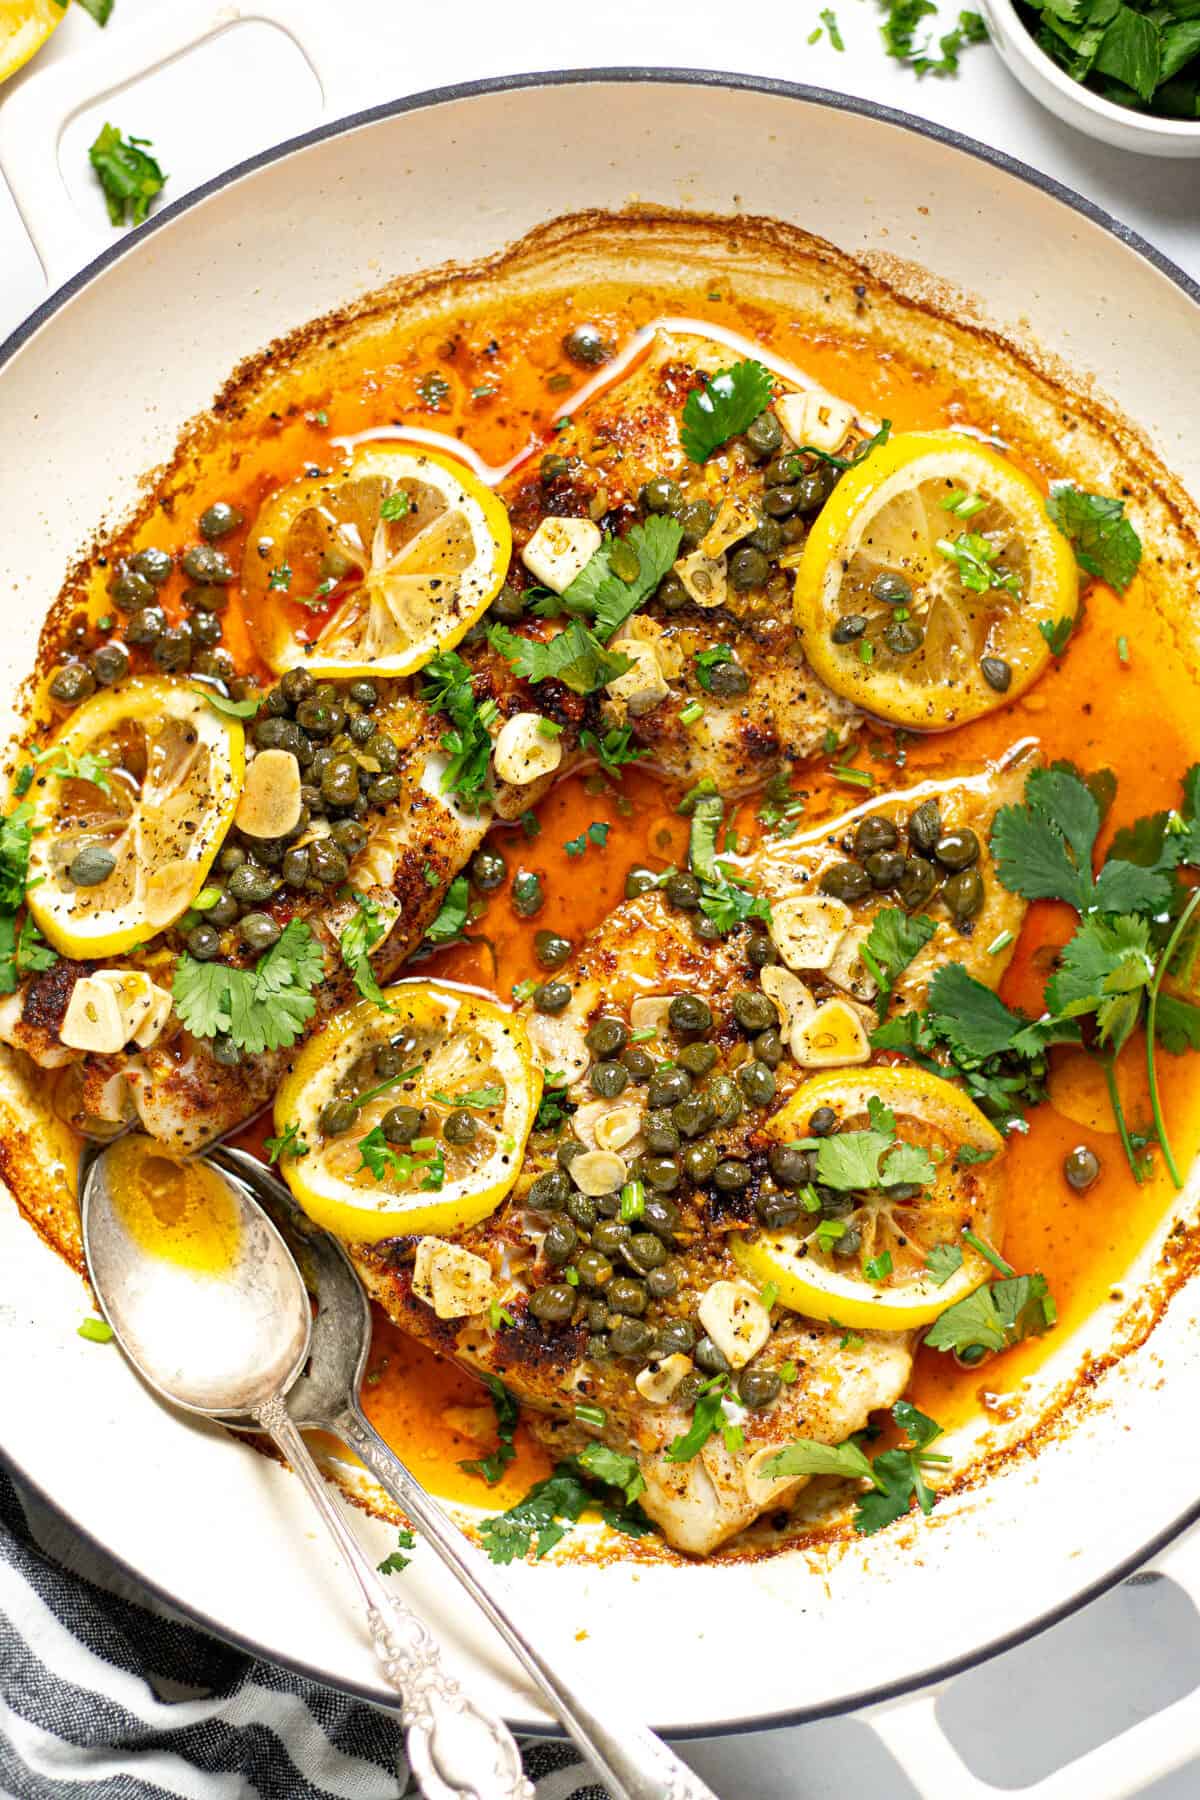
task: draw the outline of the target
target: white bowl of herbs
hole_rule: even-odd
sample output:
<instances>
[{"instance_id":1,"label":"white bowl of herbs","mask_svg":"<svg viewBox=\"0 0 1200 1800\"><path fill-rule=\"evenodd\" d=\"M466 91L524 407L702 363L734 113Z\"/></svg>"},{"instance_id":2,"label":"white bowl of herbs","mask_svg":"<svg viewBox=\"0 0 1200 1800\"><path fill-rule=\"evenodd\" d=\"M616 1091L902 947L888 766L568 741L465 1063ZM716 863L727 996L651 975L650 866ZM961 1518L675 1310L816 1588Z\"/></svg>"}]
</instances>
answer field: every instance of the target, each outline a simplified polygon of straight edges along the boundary
<instances>
[{"instance_id":1,"label":"white bowl of herbs","mask_svg":"<svg viewBox=\"0 0 1200 1800\"><path fill-rule=\"evenodd\" d=\"M1010 71L1035 98L1069 124L1119 148L1161 156L1200 156L1200 0L982 0L993 40Z\"/></svg>"}]
</instances>

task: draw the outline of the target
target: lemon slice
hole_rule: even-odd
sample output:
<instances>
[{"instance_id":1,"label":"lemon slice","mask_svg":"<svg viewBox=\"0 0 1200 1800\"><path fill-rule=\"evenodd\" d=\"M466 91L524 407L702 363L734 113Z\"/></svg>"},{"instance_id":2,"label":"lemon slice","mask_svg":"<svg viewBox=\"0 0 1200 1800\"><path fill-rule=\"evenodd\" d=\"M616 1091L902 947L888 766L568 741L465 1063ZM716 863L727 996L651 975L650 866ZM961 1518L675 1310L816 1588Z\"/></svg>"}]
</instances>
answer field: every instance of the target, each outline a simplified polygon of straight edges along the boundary
<instances>
[{"instance_id":1,"label":"lemon slice","mask_svg":"<svg viewBox=\"0 0 1200 1800\"><path fill-rule=\"evenodd\" d=\"M773 1138L790 1141L807 1138L808 1120L819 1106L833 1107L842 1131L862 1131L871 1126L869 1103L873 1098L894 1114L897 1142L922 1146L933 1160L934 1178L910 1198L894 1198L884 1190L846 1195L842 1238L818 1236L822 1213L804 1214L793 1229L729 1240L734 1257L759 1284L774 1283L780 1303L807 1316L854 1329L902 1330L926 1324L984 1282L991 1265L961 1237L965 1229L998 1249L1003 1226L1003 1138L956 1086L925 1071L884 1066L857 1071L835 1071L806 1082L764 1127ZM962 1263L938 1283L934 1275L943 1275L957 1248ZM964 1150L988 1160L961 1162L955 1156ZM854 1233L853 1253L838 1252ZM932 1269L927 1259L937 1246L949 1247L933 1257Z\"/></svg>"},{"instance_id":2,"label":"lemon slice","mask_svg":"<svg viewBox=\"0 0 1200 1800\"><path fill-rule=\"evenodd\" d=\"M417 1233L450 1234L491 1214L514 1184L540 1101L542 1081L522 1021L489 1001L445 984L413 981L386 990L387 1011L367 1000L340 1015L306 1045L276 1094L276 1133L308 1147L306 1155L283 1154L280 1165L299 1203L315 1222L347 1240L364 1241ZM381 1124L394 1107L420 1115L419 1127L409 1141L388 1141ZM345 1125L334 1133L326 1107L342 1103Z\"/></svg>"},{"instance_id":3,"label":"lemon slice","mask_svg":"<svg viewBox=\"0 0 1200 1800\"><path fill-rule=\"evenodd\" d=\"M813 527L797 567L794 601L796 623L808 661L832 691L880 718L918 730L944 730L987 713L1027 689L1045 669L1052 651L1040 627L1074 619L1079 605L1074 552L1046 515L1043 496L1028 476L974 440L945 431L897 435L842 477Z\"/></svg>"},{"instance_id":4,"label":"lemon slice","mask_svg":"<svg viewBox=\"0 0 1200 1800\"><path fill-rule=\"evenodd\" d=\"M244 735L240 723L215 711L195 688L160 677L144 677L95 695L78 709L51 742L29 795L34 809L27 901L32 917L55 948L73 959L118 954L175 922L193 902L231 823L244 777ZM111 858L111 873L89 885L75 881L69 871L79 852L91 849L93 866ZM80 778L89 769L99 780Z\"/></svg>"},{"instance_id":5,"label":"lemon slice","mask_svg":"<svg viewBox=\"0 0 1200 1800\"><path fill-rule=\"evenodd\" d=\"M419 447L390 445L361 447L340 473L294 481L266 501L248 539L242 574L251 630L261 654L277 674L300 664L320 676L406 676L458 642L485 610L503 583L511 555L511 532L506 508L470 472L450 459Z\"/></svg>"},{"instance_id":6,"label":"lemon slice","mask_svg":"<svg viewBox=\"0 0 1200 1800\"><path fill-rule=\"evenodd\" d=\"M66 14L66 5L52 0L0 0L0 81L5 80L28 61L51 35Z\"/></svg>"}]
</instances>

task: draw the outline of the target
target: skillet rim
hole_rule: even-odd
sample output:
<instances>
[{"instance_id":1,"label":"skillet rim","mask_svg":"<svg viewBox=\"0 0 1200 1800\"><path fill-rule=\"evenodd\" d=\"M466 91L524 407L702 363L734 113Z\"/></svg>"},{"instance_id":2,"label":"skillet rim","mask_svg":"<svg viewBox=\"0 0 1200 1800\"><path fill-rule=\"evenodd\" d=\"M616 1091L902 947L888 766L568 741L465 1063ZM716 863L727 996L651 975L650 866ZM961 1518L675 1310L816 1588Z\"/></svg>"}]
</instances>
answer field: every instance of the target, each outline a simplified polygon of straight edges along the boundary
<instances>
[{"instance_id":1,"label":"skillet rim","mask_svg":"<svg viewBox=\"0 0 1200 1800\"><path fill-rule=\"evenodd\" d=\"M620 65L520 73L440 86L353 112L286 139L231 166L165 206L84 265L26 316L0 345L0 373L30 339L74 297L116 261L136 251L157 230L232 183L295 152L362 127L411 112L465 100L540 87L614 83L704 87L765 94L880 121L931 140L1017 178L1087 219L1145 260L1200 308L1200 283L1129 226L1070 187L1020 159L947 126L870 99L768 76L663 66ZM1091 1582L1012 1631L996 1637L967 1654L822 1705L690 1725L656 1727L664 1737L678 1741L738 1735L805 1724L882 1704L947 1680L1027 1642L1118 1585L1200 1519L1200 1498L1136 1551ZM335 1677L297 1658L277 1658L264 1646L229 1629L177 1597L113 1553L80 1521L69 1514L0 1446L0 1465L51 1512L66 1520L87 1544L180 1616L235 1648L376 1708L385 1705L378 1692ZM566 1733L542 1720L508 1720L514 1731L526 1737L562 1739Z\"/></svg>"}]
</instances>

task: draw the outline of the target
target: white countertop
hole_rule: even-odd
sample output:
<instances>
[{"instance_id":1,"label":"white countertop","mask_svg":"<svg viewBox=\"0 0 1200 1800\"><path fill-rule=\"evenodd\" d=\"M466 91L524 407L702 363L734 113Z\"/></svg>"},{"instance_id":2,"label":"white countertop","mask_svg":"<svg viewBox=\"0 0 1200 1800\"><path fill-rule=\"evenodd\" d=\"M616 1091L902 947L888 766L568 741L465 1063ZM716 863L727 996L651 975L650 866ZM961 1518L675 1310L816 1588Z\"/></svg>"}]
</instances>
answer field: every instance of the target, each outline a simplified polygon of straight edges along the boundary
<instances>
[{"instance_id":1,"label":"white countertop","mask_svg":"<svg viewBox=\"0 0 1200 1800\"><path fill-rule=\"evenodd\" d=\"M958 78L919 80L884 54L872 0L834 0L846 52L805 40L818 21L821 0L759 0L747 18L713 0L611 0L602 7L535 0L504 8L461 0L452 11L401 8L394 0L340 0L349 81L339 103L344 112L429 88L520 71L622 64L725 69L793 80L863 96L938 122L1007 152L1100 205L1193 275L1200 278L1200 163L1129 156L1076 134L1042 110L1014 83L988 45L966 50ZM1020 1788L1200 1682L1200 1614L1173 1583L1130 1582L1046 1636L950 1686L938 1713L941 1725L984 1793ZM171 199L233 162L315 123L320 95L311 72L290 43L266 24L245 23L202 51L80 113L64 130L58 146L59 171L80 214L81 234L107 229L102 201L86 165L86 149L104 116L152 141L169 178ZM851 1717L802 1728L693 1745L687 1752L725 1800L925 1800L863 1721ZM45 296L42 270L6 190L0 185L0 340ZM36 65L95 55L100 37L92 20L75 5ZM1200 1793L1199 1760L1145 1792L1156 1800L1182 1800ZM106 38L125 33L166 1L117 0ZM1121 1670L1119 1691L1108 1691L1109 1670ZM819 194L809 223L821 230Z\"/></svg>"}]
</instances>

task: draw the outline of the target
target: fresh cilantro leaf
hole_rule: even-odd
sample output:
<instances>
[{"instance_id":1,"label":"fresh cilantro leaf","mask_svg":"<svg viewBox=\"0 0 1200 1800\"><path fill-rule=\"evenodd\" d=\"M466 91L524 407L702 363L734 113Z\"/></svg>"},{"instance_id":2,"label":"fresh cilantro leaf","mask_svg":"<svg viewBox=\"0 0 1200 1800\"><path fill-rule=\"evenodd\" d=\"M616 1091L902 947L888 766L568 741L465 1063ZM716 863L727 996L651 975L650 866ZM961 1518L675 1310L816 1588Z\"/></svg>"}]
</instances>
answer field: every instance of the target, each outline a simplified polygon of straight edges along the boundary
<instances>
[{"instance_id":1,"label":"fresh cilantro leaf","mask_svg":"<svg viewBox=\"0 0 1200 1800\"><path fill-rule=\"evenodd\" d=\"M983 1286L939 1315L923 1340L931 1348L979 1357L980 1353L1002 1351L1032 1335L1042 1335L1056 1323L1057 1311L1043 1275L1015 1276Z\"/></svg>"},{"instance_id":2,"label":"fresh cilantro leaf","mask_svg":"<svg viewBox=\"0 0 1200 1800\"><path fill-rule=\"evenodd\" d=\"M1033 770L1026 781L1024 804L1002 807L995 816L991 842L998 877L1004 886L1028 899L1062 899L1082 914L1092 910L1132 912L1166 907L1172 888L1165 874L1114 858L1105 863L1098 877L1092 878L1092 855L1101 820L1100 808L1089 786L1065 765Z\"/></svg>"},{"instance_id":3,"label":"fresh cilantro leaf","mask_svg":"<svg viewBox=\"0 0 1200 1800\"><path fill-rule=\"evenodd\" d=\"M534 1550L538 1560L546 1555L565 1535L570 1526L578 1521L591 1499L588 1489L569 1464L559 1464L550 1476L535 1484L524 1497L504 1514L483 1520L479 1528L484 1549L495 1564L508 1564Z\"/></svg>"},{"instance_id":4,"label":"fresh cilantro leaf","mask_svg":"<svg viewBox=\"0 0 1200 1800\"><path fill-rule=\"evenodd\" d=\"M724 1422L723 1401L728 1384L727 1378L718 1377L698 1397L695 1403L691 1423L687 1431L674 1439L665 1452L667 1461L678 1463L692 1460Z\"/></svg>"},{"instance_id":5,"label":"fresh cilantro leaf","mask_svg":"<svg viewBox=\"0 0 1200 1800\"><path fill-rule=\"evenodd\" d=\"M1045 1000L1052 1012L1065 1018L1097 1013L1101 1043L1114 1040L1114 1049L1119 1050L1137 1021L1141 993L1153 979L1155 965L1149 949L1150 925L1142 918L1120 915L1107 919L1096 915L1086 919L1060 954L1058 970L1046 985ZM1112 1005L1112 997L1137 996L1132 1007Z\"/></svg>"},{"instance_id":6,"label":"fresh cilantro leaf","mask_svg":"<svg viewBox=\"0 0 1200 1800\"><path fill-rule=\"evenodd\" d=\"M1083 492L1068 481L1053 482L1046 504L1047 514L1073 545L1079 566L1123 594L1138 570L1142 549L1141 540L1127 518L1123 501Z\"/></svg>"},{"instance_id":7,"label":"fresh cilantro leaf","mask_svg":"<svg viewBox=\"0 0 1200 1800\"><path fill-rule=\"evenodd\" d=\"M992 1147L985 1148L967 1144L958 1147L954 1154L954 1160L961 1166L972 1166L985 1164L993 1160L997 1153L996 1149Z\"/></svg>"},{"instance_id":8,"label":"fresh cilantro leaf","mask_svg":"<svg viewBox=\"0 0 1200 1800\"><path fill-rule=\"evenodd\" d=\"M993 543L981 534L968 532L954 539L938 539L935 546L939 554L956 565L962 586L972 592L983 594L993 590L1005 590L1018 600L1022 597L1019 577L1013 572L1006 571L998 566L999 551Z\"/></svg>"},{"instance_id":9,"label":"fresh cilantro leaf","mask_svg":"<svg viewBox=\"0 0 1200 1800\"><path fill-rule=\"evenodd\" d=\"M1176 1055L1200 1050L1200 1007L1166 994L1159 994L1156 1012L1156 1038L1168 1052Z\"/></svg>"},{"instance_id":10,"label":"fresh cilantro leaf","mask_svg":"<svg viewBox=\"0 0 1200 1800\"><path fill-rule=\"evenodd\" d=\"M534 1124L534 1131L556 1130L575 1109L575 1103L568 1099L568 1083L563 1075L556 1071L547 1071L544 1076L542 1094Z\"/></svg>"},{"instance_id":11,"label":"fresh cilantro leaf","mask_svg":"<svg viewBox=\"0 0 1200 1800\"><path fill-rule=\"evenodd\" d=\"M78 0L78 2L93 19L97 25L102 27L106 25L113 10L114 0Z\"/></svg>"},{"instance_id":12,"label":"fresh cilantro leaf","mask_svg":"<svg viewBox=\"0 0 1200 1800\"><path fill-rule=\"evenodd\" d=\"M268 1137L264 1141L264 1148L268 1154L268 1159L271 1164L278 1164L286 1157L294 1160L298 1160L308 1155L311 1148L300 1135L298 1123L294 1120L289 1122L280 1135Z\"/></svg>"},{"instance_id":13,"label":"fresh cilantro leaf","mask_svg":"<svg viewBox=\"0 0 1200 1800\"><path fill-rule=\"evenodd\" d=\"M441 1091L435 1091L432 1098L439 1103L449 1107L476 1110L488 1110L502 1104L505 1096L505 1089L501 1084L495 1084L451 1095Z\"/></svg>"},{"instance_id":14,"label":"fresh cilantro leaf","mask_svg":"<svg viewBox=\"0 0 1200 1800\"><path fill-rule=\"evenodd\" d=\"M770 1478L809 1476L833 1476L849 1479L874 1480L871 1461L852 1439L837 1446L804 1439L789 1444L762 1464L762 1474Z\"/></svg>"},{"instance_id":15,"label":"fresh cilantro leaf","mask_svg":"<svg viewBox=\"0 0 1200 1800\"><path fill-rule=\"evenodd\" d=\"M746 430L769 404L773 389L773 377L762 364L754 360L747 360L705 378L703 387L688 394L682 413L681 443L686 455L695 463L701 463L733 437Z\"/></svg>"},{"instance_id":16,"label":"fresh cilantro leaf","mask_svg":"<svg viewBox=\"0 0 1200 1800\"><path fill-rule=\"evenodd\" d=\"M31 916L27 915L22 921L16 942L16 966L18 974L22 976L43 972L54 966L59 959L57 953L47 944Z\"/></svg>"},{"instance_id":17,"label":"fresh cilantro leaf","mask_svg":"<svg viewBox=\"0 0 1200 1800\"><path fill-rule=\"evenodd\" d=\"M876 1190L890 1183L915 1181L924 1186L933 1180L936 1172L927 1151L917 1145L897 1142L893 1115L882 1109L875 1116L878 1124L867 1130L843 1131L819 1140L817 1152L817 1179L819 1183L841 1190Z\"/></svg>"},{"instance_id":18,"label":"fresh cilantro leaf","mask_svg":"<svg viewBox=\"0 0 1200 1800\"><path fill-rule=\"evenodd\" d=\"M607 538L560 597L561 609L569 614L592 618L598 640L606 643L622 624L650 598L676 559L682 540L682 526L667 515L653 515L643 523L635 523L619 543L627 553L631 551L637 560L637 573L632 581L627 581L611 569L615 539Z\"/></svg>"},{"instance_id":19,"label":"fresh cilantro leaf","mask_svg":"<svg viewBox=\"0 0 1200 1800\"><path fill-rule=\"evenodd\" d=\"M385 521L394 522L406 516L411 509L411 504L408 494L404 489L397 488L385 496L380 506L379 517Z\"/></svg>"},{"instance_id":20,"label":"fresh cilantro leaf","mask_svg":"<svg viewBox=\"0 0 1200 1800\"><path fill-rule=\"evenodd\" d=\"M150 139L126 137L115 127L106 122L89 148L89 159L103 190L111 223L116 226L142 224L147 217L151 201L162 189L167 178L159 164L150 153Z\"/></svg>"},{"instance_id":21,"label":"fresh cilantro leaf","mask_svg":"<svg viewBox=\"0 0 1200 1800\"><path fill-rule=\"evenodd\" d=\"M700 910L724 935L751 918L759 918L769 923L771 916L769 901L765 895L757 894L742 880L731 874L726 864L718 864L718 879L714 881L701 880Z\"/></svg>"},{"instance_id":22,"label":"fresh cilantro leaf","mask_svg":"<svg viewBox=\"0 0 1200 1800\"><path fill-rule=\"evenodd\" d=\"M701 882L719 883L722 879L717 860L717 842L724 815L724 801L718 793L697 793L692 807L689 840L689 863L692 871Z\"/></svg>"},{"instance_id":23,"label":"fresh cilantro leaf","mask_svg":"<svg viewBox=\"0 0 1200 1800\"><path fill-rule=\"evenodd\" d=\"M489 629L489 641L509 662L516 674L534 684L553 679L561 681L575 693L589 694L608 684L631 667L630 659L618 653L607 650L581 620L575 619L547 643L521 636L499 622Z\"/></svg>"},{"instance_id":24,"label":"fresh cilantro leaf","mask_svg":"<svg viewBox=\"0 0 1200 1800\"><path fill-rule=\"evenodd\" d=\"M46 749L32 752L35 764L46 765L44 773L60 780L78 780L91 783L107 794L111 792L110 776L112 771L110 759L105 752L85 751L77 756L63 745L52 745Z\"/></svg>"},{"instance_id":25,"label":"fresh cilantro leaf","mask_svg":"<svg viewBox=\"0 0 1200 1800\"><path fill-rule=\"evenodd\" d=\"M721 644L697 653L694 659L697 666L697 679L701 687L707 692L712 692L712 670L719 665L732 663L735 659L731 647L725 644Z\"/></svg>"},{"instance_id":26,"label":"fresh cilantro leaf","mask_svg":"<svg viewBox=\"0 0 1200 1800\"><path fill-rule=\"evenodd\" d=\"M862 1535L871 1535L907 1513L914 1495L926 1515L932 1508L935 1497L924 1478L926 1469L947 1463L947 1458L930 1453L927 1448L941 1433L941 1427L908 1401L899 1401L892 1409L893 1422L906 1434L907 1444L869 1459L854 1439L834 1446L803 1439L785 1447L763 1464L763 1474L773 1477L827 1475L870 1481L872 1487L856 1501L855 1528Z\"/></svg>"},{"instance_id":27,"label":"fresh cilantro leaf","mask_svg":"<svg viewBox=\"0 0 1200 1800\"><path fill-rule=\"evenodd\" d=\"M619 1452L600 1442L591 1442L580 1451L576 1460L595 1479L621 1490L627 1503L632 1504L645 1490L645 1482L636 1459L632 1456Z\"/></svg>"},{"instance_id":28,"label":"fresh cilantro leaf","mask_svg":"<svg viewBox=\"0 0 1200 1800\"><path fill-rule=\"evenodd\" d=\"M237 970L218 963L200 962L183 953L176 963L172 987L174 1007L182 1023L195 1037L207 1038L227 1033L238 1047L251 1055L292 1046L316 1011L312 990L325 974L322 949L307 924L293 918L278 939L251 970Z\"/></svg>"},{"instance_id":29,"label":"fresh cilantro leaf","mask_svg":"<svg viewBox=\"0 0 1200 1800\"><path fill-rule=\"evenodd\" d=\"M359 906L340 936L339 945L343 962L352 974L358 994L384 1010L392 1010L381 990L369 959L371 951L379 945L387 935L392 922L377 901L355 891L353 895Z\"/></svg>"},{"instance_id":30,"label":"fresh cilantro leaf","mask_svg":"<svg viewBox=\"0 0 1200 1800\"><path fill-rule=\"evenodd\" d=\"M893 1268L893 1259L890 1252L885 1251L866 1262L863 1267L863 1273L869 1281L880 1282L885 1280L891 1275Z\"/></svg>"},{"instance_id":31,"label":"fresh cilantro leaf","mask_svg":"<svg viewBox=\"0 0 1200 1800\"><path fill-rule=\"evenodd\" d=\"M489 1485L495 1485L501 1478L504 1470L515 1458L514 1436L519 1419L519 1404L516 1398L500 1379L493 1375L485 1374L483 1378L490 1394L496 1416L497 1444L494 1450L482 1458L459 1461L459 1467L467 1472L479 1474Z\"/></svg>"},{"instance_id":32,"label":"fresh cilantro leaf","mask_svg":"<svg viewBox=\"0 0 1200 1800\"><path fill-rule=\"evenodd\" d=\"M925 1259L925 1267L931 1281L937 1286L942 1286L961 1268L963 1261L963 1252L957 1244L943 1243L932 1246Z\"/></svg>"},{"instance_id":33,"label":"fresh cilantro leaf","mask_svg":"<svg viewBox=\"0 0 1200 1800\"><path fill-rule=\"evenodd\" d=\"M454 942L463 935L468 918L470 900L468 879L466 875L458 875L449 886L438 913L427 929L425 936L425 942L438 946Z\"/></svg>"},{"instance_id":34,"label":"fresh cilantro leaf","mask_svg":"<svg viewBox=\"0 0 1200 1800\"><path fill-rule=\"evenodd\" d=\"M211 686L193 683L194 690L201 695L214 711L223 715L243 720L254 718L262 706L262 696L254 696L241 700L234 700Z\"/></svg>"},{"instance_id":35,"label":"fresh cilantro leaf","mask_svg":"<svg viewBox=\"0 0 1200 1800\"><path fill-rule=\"evenodd\" d=\"M433 658L422 670L425 681L421 696L427 705L446 716L451 726L439 742L450 757L440 783L442 793L453 793L465 807L480 811L490 799L488 780L492 742L489 729L499 714L494 700L476 701L471 669L455 651L447 651Z\"/></svg>"},{"instance_id":36,"label":"fresh cilantro leaf","mask_svg":"<svg viewBox=\"0 0 1200 1800\"><path fill-rule=\"evenodd\" d=\"M827 8L822 10L819 16L827 31L830 42L835 51L844 52L845 48L836 16L831 9Z\"/></svg>"},{"instance_id":37,"label":"fresh cilantro leaf","mask_svg":"<svg viewBox=\"0 0 1200 1800\"><path fill-rule=\"evenodd\" d=\"M649 752L632 746L632 730L629 725L607 730L601 735L590 729L584 729L580 735L581 747L594 753L606 773L619 773L623 768L644 758Z\"/></svg>"},{"instance_id":38,"label":"fresh cilantro leaf","mask_svg":"<svg viewBox=\"0 0 1200 1800\"><path fill-rule=\"evenodd\" d=\"M880 1021L886 1016L890 996L898 978L935 934L935 922L924 915L910 916L896 907L884 907L876 915L860 956L877 984L877 1008Z\"/></svg>"},{"instance_id":39,"label":"fresh cilantro leaf","mask_svg":"<svg viewBox=\"0 0 1200 1800\"><path fill-rule=\"evenodd\" d=\"M408 1567L412 1559L404 1553L415 1548L415 1538L411 1529L403 1528L398 1531L397 1540L397 1548L377 1565L378 1572L382 1574L401 1573Z\"/></svg>"}]
</instances>

